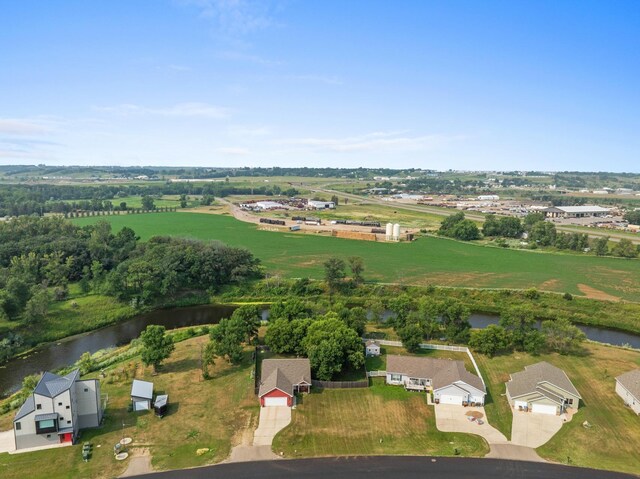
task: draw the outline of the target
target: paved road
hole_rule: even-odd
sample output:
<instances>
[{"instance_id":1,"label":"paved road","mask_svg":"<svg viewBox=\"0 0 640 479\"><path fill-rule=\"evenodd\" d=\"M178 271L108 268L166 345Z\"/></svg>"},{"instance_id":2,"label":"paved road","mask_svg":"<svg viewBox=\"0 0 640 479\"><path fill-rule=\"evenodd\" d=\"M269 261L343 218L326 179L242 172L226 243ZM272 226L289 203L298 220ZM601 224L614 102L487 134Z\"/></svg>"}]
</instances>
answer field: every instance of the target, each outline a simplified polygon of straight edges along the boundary
<instances>
[{"instance_id":1,"label":"paved road","mask_svg":"<svg viewBox=\"0 0 640 479\"><path fill-rule=\"evenodd\" d=\"M333 478L366 479L422 479L426 478L433 479L489 479L628 479L634 477L629 475L549 464L488 459L412 457L386 457L336 458L290 460L228 464L145 475L137 478L156 479L280 479L284 478L307 479L329 479Z\"/></svg>"}]
</instances>

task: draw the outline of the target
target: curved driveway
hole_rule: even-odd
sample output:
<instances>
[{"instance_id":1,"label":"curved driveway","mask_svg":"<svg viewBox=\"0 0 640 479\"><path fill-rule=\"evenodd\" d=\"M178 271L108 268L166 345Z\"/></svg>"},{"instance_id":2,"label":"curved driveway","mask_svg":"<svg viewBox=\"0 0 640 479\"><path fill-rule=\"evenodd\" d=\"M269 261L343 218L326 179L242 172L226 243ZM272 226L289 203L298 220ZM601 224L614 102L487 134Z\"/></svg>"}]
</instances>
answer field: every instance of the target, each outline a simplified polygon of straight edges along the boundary
<instances>
[{"instance_id":1,"label":"curved driveway","mask_svg":"<svg viewBox=\"0 0 640 479\"><path fill-rule=\"evenodd\" d=\"M286 478L307 479L347 478L352 479L385 479L389 478L418 479L485 479L628 479L636 476L610 472L541 463L487 459L385 456L383 457L326 458L225 464L200 468L151 474L137 477L148 479L278 479Z\"/></svg>"}]
</instances>

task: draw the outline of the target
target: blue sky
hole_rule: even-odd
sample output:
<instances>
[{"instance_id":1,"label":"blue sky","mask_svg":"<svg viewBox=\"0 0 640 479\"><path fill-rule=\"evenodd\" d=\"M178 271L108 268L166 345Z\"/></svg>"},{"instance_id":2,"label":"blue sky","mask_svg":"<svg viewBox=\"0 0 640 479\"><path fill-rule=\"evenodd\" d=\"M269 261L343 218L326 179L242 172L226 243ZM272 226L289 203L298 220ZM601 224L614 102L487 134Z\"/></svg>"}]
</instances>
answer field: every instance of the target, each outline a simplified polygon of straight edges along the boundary
<instances>
[{"instance_id":1,"label":"blue sky","mask_svg":"<svg viewBox=\"0 0 640 479\"><path fill-rule=\"evenodd\" d=\"M507 169L640 171L640 1L425 1L193 0L0 0L0 164L20 163L122 165L407 167L442 169Z\"/></svg>"}]
</instances>

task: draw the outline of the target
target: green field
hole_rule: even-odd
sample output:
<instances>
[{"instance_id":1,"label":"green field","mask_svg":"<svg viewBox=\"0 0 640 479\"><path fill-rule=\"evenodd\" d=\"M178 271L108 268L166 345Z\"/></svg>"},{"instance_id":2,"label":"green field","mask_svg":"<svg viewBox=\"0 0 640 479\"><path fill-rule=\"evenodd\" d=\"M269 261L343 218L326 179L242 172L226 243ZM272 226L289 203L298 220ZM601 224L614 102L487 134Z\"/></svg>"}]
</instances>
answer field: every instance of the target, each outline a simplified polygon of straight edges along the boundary
<instances>
[{"instance_id":1,"label":"green field","mask_svg":"<svg viewBox=\"0 0 640 479\"><path fill-rule=\"evenodd\" d=\"M332 238L327 236L259 231L254 224L244 223L228 216L176 212L170 213L81 218L73 221L80 226L103 220L111 222L116 230L129 225L143 240L155 235L171 235L221 241L230 245L246 247L262 260L269 273L292 277L323 278L323 261L332 256L342 257L359 256L365 260L367 281L424 285L431 284L462 287L495 288L536 288L543 290L581 295L588 294L594 297L607 295L633 301L640 301L640 261L527 251L508 250L432 237L424 237L412 243L390 244Z\"/></svg>"}]
</instances>

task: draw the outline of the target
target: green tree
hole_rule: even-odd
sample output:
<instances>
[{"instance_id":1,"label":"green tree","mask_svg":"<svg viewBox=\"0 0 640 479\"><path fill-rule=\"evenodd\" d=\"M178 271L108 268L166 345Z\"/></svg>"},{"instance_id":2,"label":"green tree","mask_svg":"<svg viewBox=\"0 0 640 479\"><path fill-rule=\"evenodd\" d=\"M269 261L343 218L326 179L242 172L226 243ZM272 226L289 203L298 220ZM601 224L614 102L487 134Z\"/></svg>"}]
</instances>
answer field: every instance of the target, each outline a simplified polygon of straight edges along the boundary
<instances>
[{"instance_id":1,"label":"green tree","mask_svg":"<svg viewBox=\"0 0 640 479\"><path fill-rule=\"evenodd\" d=\"M209 341L203 348L202 353L202 373L204 379L208 379L211 377L209 367L215 365L216 349L216 345L213 341Z\"/></svg>"},{"instance_id":2,"label":"green tree","mask_svg":"<svg viewBox=\"0 0 640 479\"><path fill-rule=\"evenodd\" d=\"M586 340L586 336L579 328L574 325L566 318L557 318L559 319L543 321L542 326L542 332L546 339L546 345L552 350L564 354L570 354L578 352L582 343Z\"/></svg>"},{"instance_id":3,"label":"green tree","mask_svg":"<svg viewBox=\"0 0 640 479\"><path fill-rule=\"evenodd\" d=\"M140 339L142 343L141 358L143 363L147 366L151 365L155 373L164 360L170 357L175 348L172 338L166 335L166 327L158 325L150 325L140 334Z\"/></svg>"},{"instance_id":4,"label":"green tree","mask_svg":"<svg viewBox=\"0 0 640 479\"><path fill-rule=\"evenodd\" d=\"M499 223L497 218L495 214L491 214L486 216L485 221L483 225L482 231L483 235L487 237L491 237L500 236L500 232Z\"/></svg>"},{"instance_id":5,"label":"green tree","mask_svg":"<svg viewBox=\"0 0 640 479\"><path fill-rule=\"evenodd\" d=\"M286 301L279 301L272 304L269 313L269 320L272 321L278 319L284 319L289 320L306 318L309 317L309 309L304 302L296 298L290 298Z\"/></svg>"},{"instance_id":6,"label":"green tree","mask_svg":"<svg viewBox=\"0 0 640 479\"><path fill-rule=\"evenodd\" d=\"M346 275L345 270L345 262L338 258L332 257L323 263L325 272L325 280L329 289L330 297L330 301L331 301L333 294L339 289L342 284L342 282Z\"/></svg>"},{"instance_id":7,"label":"green tree","mask_svg":"<svg viewBox=\"0 0 640 479\"><path fill-rule=\"evenodd\" d=\"M545 217L544 213L538 212L530 213L526 215L523 221L523 226L526 231L531 231L532 227L536 224L544 221Z\"/></svg>"},{"instance_id":8,"label":"green tree","mask_svg":"<svg viewBox=\"0 0 640 479\"><path fill-rule=\"evenodd\" d=\"M463 304L456 300L452 299L448 299L443 305L442 310L442 324L445 330L445 337L450 341L460 343L464 343L468 342L471 326L468 320L470 316L470 312Z\"/></svg>"},{"instance_id":9,"label":"green tree","mask_svg":"<svg viewBox=\"0 0 640 479\"><path fill-rule=\"evenodd\" d=\"M362 257L353 256L348 258L349 267L351 271L352 277L353 282L357 285L363 284L364 280L363 274L364 272L364 261Z\"/></svg>"},{"instance_id":10,"label":"green tree","mask_svg":"<svg viewBox=\"0 0 640 479\"><path fill-rule=\"evenodd\" d=\"M423 339L423 331L420 325L415 322L411 322L398 331L398 334L403 344L403 346L407 351L412 353L418 351L420 348L420 344Z\"/></svg>"},{"instance_id":11,"label":"green tree","mask_svg":"<svg viewBox=\"0 0 640 479\"><path fill-rule=\"evenodd\" d=\"M307 334L308 329L313 320L305 318L292 320L282 319L270 320L265 336L265 344L274 352L280 354L294 354L298 356L304 355L306 350L303 345L303 341Z\"/></svg>"},{"instance_id":12,"label":"green tree","mask_svg":"<svg viewBox=\"0 0 640 479\"><path fill-rule=\"evenodd\" d=\"M371 298L365 303L365 307L368 311L373 321L378 323L383 322L385 309L383 302L377 298Z\"/></svg>"},{"instance_id":13,"label":"green tree","mask_svg":"<svg viewBox=\"0 0 640 479\"><path fill-rule=\"evenodd\" d=\"M604 236L606 237L601 237L593 240L592 247L594 251L597 256L604 256L609 254L609 248L608 244L609 240L609 236Z\"/></svg>"},{"instance_id":14,"label":"green tree","mask_svg":"<svg viewBox=\"0 0 640 479\"><path fill-rule=\"evenodd\" d=\"M34 287L34 291L30 299L27 301L23 315L25 323L28 325L33 325L38 323L45 319L47 316L50 300L47 289L43 287Z\"/></svg>"},{"instance_id":15,"label":"green tree","mask_svg":"<svg viewBox=\"0 0 640 479\"><path fill-rule=\"evenodd\" d=\"M529 333L535 330L535 317L531 309L526 306L515 306L503 311L500 316L500 326L510 333L511 342L515 349L521 351L525 351L525 342Z\"/></svg>"},{"instance_id":16,"label":"green tree","mask_svg":"<svg viewBox=\"0 0 640 479\"><path fill-rule=\"evenodd\" d=\"M359 336L361 336L364 334L367 320L367 313L365 309L357 306L346 310L348 311L346 317L342 318L346 325L350 328L356 331Z\"/></svg>"},{"instance_id":17,"label":"green tree","mask_svg":"<svg viewBox=\"0 0 640 479\"><path fill-rule=\"evenodd\" d=\"M231 317L230 319L226 318L222 319L218 325L211 330L210 337L214 343L215 355L221 357L226 357L229 362L236 364L242 360L242 354L243 350L242 345L246 337L246 327L240 319Z\"/></svg>"},{"instance_id":18,"label":"green tree","mask_svg":"<svg viewBox=\"0 0 640 479\"><path fill-rule=\"evenodd\" d=\"M555 244L556 236L556 230L555 225L549 222L541 221L534 224L531 228L529 234L529 240L541 246L550 246Z\"/></svg>"},{"instance_id":19,"label":"green tree","mask_svg":"<svg viewBox=\"0 0 640 479\"><path fill-rule=\"evenodd\" d=\"M476 240L480 238L480 231L476 224L472 220L465 219L455 225L451 231L450 236L456 239L464 241L469 241Z\"/></svg>"},{"instance_id":20,"label":"green tree","mask_svg":"<svg viewBox=\"0 0 640 479\"><path fill-rule=\"evenodd\" d=\"M638 250L631 240L625 238L622 239L612 248L611 253L615 256L627 258L634 258L638 257Z\"/></svg>"},{"instance_id":21,"label":"green tree","mask_svg":"<svg viewBox=\"0 0 640 479\"><path fill-rule=\"evenodd\" d=\"M396 296L389 300L388 304L389 310L395 314L395 318L393 320L394 327L397 329L402 329L405 325L410 313L414 310L415 306L411 297L406 294L401 294L403 295Z\"/></svg>"},{"instance_id":22,"label":"green tree","mask_svg":"<svg viewBox=\"0 0 640 479\"><path fill-rule=\"evenodd\" d=\"M257 339L259 329L261 322L261 309L256 305L242 305L235 310L232 315L232 319L236 320L243 324L245 329L245 340L248 344L253 340Z\"/></svg>"},{"instance_id":23,"label":"green tree","mask_svg":"<svg viewBox=\"0 0 640 479\"><path fill-rule=\"evenodd\" d=\"M498 325L492 324L485 328L472 331L469 340L469 346L475 350L492 358L498 352L506 350L509 345L509 334L504 328Z\"/></svg>"},{"instance_id":24,"label":"green tree","mask_svg":"<svg viewBox=\"0 0 640 479\"><path fill-rule=\"evenodd\" d=\"M151 210L155 209L154 199L150 196L146 195L141 198L142 208L145 210Z\"/></svg>"},{"instance_id":25,"label":"green tree","mask_svg":"<svg viewBox=\"0 0 640 479\"><path fill-rule=\"evenodd\" d=\"M640 210L632 210L626 212L623 217L624 220L631 224L638 225L640 225Z\"/></svg>"},{"instance_id":26,"label":"green tree","mask_svg":"<svg viewBox=\"0 0 640 479\"><path fill-rule=\"evenodd\" d=\"M353 369L360 369L364 364L364 356L362 343L357 333L346 325L333 314L329 313L325 318L315 321L309 326L307 334L302 342L313 369L320 380L329 380L336 374L342 371L347 366Z\"/></svg>"}]
</instances>

